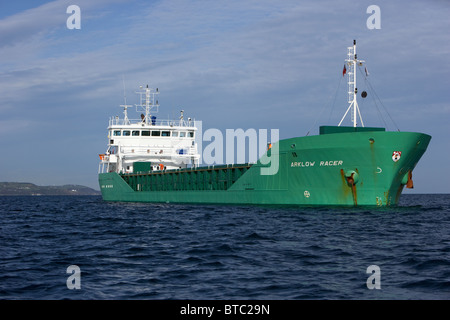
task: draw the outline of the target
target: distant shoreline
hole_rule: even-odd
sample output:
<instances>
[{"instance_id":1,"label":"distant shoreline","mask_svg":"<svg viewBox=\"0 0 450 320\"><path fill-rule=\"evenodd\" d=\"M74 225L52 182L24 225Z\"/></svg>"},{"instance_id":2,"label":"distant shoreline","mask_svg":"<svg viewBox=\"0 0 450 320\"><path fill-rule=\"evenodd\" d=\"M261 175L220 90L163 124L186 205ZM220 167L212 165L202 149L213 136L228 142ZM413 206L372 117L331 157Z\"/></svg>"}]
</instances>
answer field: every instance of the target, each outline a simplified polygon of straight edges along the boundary
<instances>
[{"instance_id":1,"label":"distant shoreline","mask_svg":"<svg viewBox=\"0 0 450 320\"><path fill-rule=\"evenodd\" d=\"M32 183L24 182L0 182L0 196L7 196L26 195L35 196L58 195L101 195L101 192L86 186L78 185L47 186L39 186Z\"/></svg>"}]
</instances>

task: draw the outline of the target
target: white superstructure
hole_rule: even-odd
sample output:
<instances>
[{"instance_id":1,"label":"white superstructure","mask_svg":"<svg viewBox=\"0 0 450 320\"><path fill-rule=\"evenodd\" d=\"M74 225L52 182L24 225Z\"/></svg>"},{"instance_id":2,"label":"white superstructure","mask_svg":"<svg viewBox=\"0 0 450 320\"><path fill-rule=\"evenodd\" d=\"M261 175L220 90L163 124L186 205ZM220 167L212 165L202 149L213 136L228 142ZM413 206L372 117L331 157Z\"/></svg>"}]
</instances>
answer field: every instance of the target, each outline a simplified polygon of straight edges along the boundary
<instances>
[{"instance_id":1,"label":"white superstructure","mask_svg":"<svg viewBox=\"0 0 450 320\"><path fill-rule=\"evenodd\" d=\"M118 116L110 118L108 129L108 145L106 153L100 155L99 173L113 172L122 173L136 172L133 167L136 163L145 163L150 170L160 170L184 168L188 166L197 166L200 156L195 142L196 128L195 123L190 117L185 121L182 109L178 120L159 120L153 114L158 112L159 104L155 97L159 94L159 89L155 90L147 87L137 92L140 96L140 104L135 105L137 111L145 111L138 120L129 120L127 108L131 105L121 105L124 109L124 116L121 120Z\"/></svg>"}]
</instances>

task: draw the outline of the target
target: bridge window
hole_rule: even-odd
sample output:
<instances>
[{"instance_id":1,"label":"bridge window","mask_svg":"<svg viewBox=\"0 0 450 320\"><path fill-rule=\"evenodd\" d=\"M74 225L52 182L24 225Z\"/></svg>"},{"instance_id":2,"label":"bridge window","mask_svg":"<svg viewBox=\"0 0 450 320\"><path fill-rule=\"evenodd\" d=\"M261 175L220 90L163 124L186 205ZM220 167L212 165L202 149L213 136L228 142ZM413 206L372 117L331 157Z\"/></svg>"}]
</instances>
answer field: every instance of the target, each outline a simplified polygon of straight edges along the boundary
<instances>
[{"instance_id":1,"label":"bridge window","mask_svg":"<svg viewBox=\"0 0 450 320\"><path fill-rule=\"evenodd\" d=\"M151 136L160 136L161 132L159 131L151 131Z\"/></svg>"},{"instance_id":2,"label":"bridge window","mask_svg":"<svg viewBox=\"0 0 450 320\"><path fill-rule=\"evenodd\" d=\"M169 137L170 135L170 131L162 131L161 134L161 136Z\"/></svg>"},{"instance_id":3,"label":"bridge window","mask_svg":"<svg viewBox=\"0 0 450 320\"><path fill-rule=\"evenodd\" d=\"M121 131L119 130L114 130L114 136L121 136Z\"/></svg>"},{"instance_id":4,"label":"bridge window","mask_svg":"<svg viewBox=\"0 0 450 320\"><path fill-rule=\"evenodd\" d=\"M141 133L142 136L150 136L150 131L144 131L144 129Z\"/></svg>"},{"instance_id":5,"label":"bridge window","mask_svg":"<svg viewBox=\"0 0 450 320\"><path fill-rule=\"evenodd\" d=\"M123 136L130 136L130 131L128 130L123 130L122 134L123 132Z\"/></svg>"},{"instance_id":6,"label":"bridge window","mask_svg":"<svg viewBox=\"0 0 450 320\"><path fill-rule=\"evenodd\" d=\"M132 136L139 136L140 134L139 130L136 130L132 131Z\"/></svg>"}]
</instances>

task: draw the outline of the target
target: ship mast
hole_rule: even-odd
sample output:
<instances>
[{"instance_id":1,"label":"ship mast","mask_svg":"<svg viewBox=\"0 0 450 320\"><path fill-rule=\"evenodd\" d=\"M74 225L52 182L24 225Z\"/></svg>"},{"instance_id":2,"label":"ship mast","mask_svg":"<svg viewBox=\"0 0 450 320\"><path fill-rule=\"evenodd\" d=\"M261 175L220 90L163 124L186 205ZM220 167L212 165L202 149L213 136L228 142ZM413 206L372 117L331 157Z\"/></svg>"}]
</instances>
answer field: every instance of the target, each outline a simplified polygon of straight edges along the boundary
<instances>
[{"instance_id":1,"label":"ship mast","mask_svg":"<svg viewBox=\"0 0 450 320\"><path fill-rule=\"evenodd\" d=\"M348 68L347 74L348 78L348 100L349 106L346 112L337 126L340 126L349 111L351 110L352 117L353 127L357 127L357 114L358 114L362 127L365 127L361 116L356 97L357 97L356 76L356 68L357 64L360 66L366 61L362 60L358 60L356 52L356 40L353 40L353 46L348 48L348 57L345 61Z\"/></svg>"},{"instance_id":2,"label":"ship mast","mask_svg":"<svg viewBox=\"0 0 450 320\"><path fill-rule=\"evenodd\" d=\"M158 112L159 103L155 96L160 93L159 92L158 88L156 88L155 92L154 89L149 88L147 84L147 86L145 90L136 92L140 95L140 104L135 106L141 108L145 111L145 115L143 119L142 120L147 124L151 123L151 111ZM140 89L143 89L141 85Z\"/></svg>"}]
</instances>

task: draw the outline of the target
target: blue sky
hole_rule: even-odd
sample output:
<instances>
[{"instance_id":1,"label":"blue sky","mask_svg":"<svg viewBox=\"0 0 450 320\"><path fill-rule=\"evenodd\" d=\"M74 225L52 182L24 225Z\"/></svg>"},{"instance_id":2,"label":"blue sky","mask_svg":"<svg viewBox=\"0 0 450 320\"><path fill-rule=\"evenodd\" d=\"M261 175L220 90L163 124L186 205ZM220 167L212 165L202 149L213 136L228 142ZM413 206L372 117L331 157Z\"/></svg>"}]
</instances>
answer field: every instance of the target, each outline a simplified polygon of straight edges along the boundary
<instances>
[{"instance_id":1,"label":"blue sky","mask_svg":"<svg viewBox=\"0 0 450 320\"><path fill-rule=\"evenodd\" d=\"M133 104L138 102L134 92L141 84L159 88L160 117L171 117L184 108L185 115L203 121L203 128L234 129L279 129L280 139L317 133L319 124L337 125L347 108L345 79L341 76L348 45L356 38L358 57L366 61L370 82L395 123L381 109L389 130L414 131L431 134L433 138L427 151L414 171L415 189L406 193L450 193L449 147L450 125L449 83L450 61L450 1L425 1L264 1L185 1L177 0L163 1L122 0L36 1L0 1L0 4L0 167L0 181L22 181L44 185L83 184L97 189L98 154L105 151L107 141L106 132L109 117L121 114L120 104L124 103L123 78L125 82L127 102ZM359 104L366 126L385 126L369 97ZM66 8L74 3L81 8L81 29L68 30ZM367 7L374 4L381 8L381 29L368 30L366 23L368 18ZM334 99L338 86L341 92Z\"/></svg>"}]
</instances>

